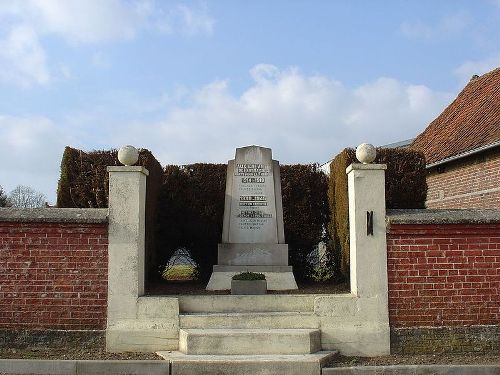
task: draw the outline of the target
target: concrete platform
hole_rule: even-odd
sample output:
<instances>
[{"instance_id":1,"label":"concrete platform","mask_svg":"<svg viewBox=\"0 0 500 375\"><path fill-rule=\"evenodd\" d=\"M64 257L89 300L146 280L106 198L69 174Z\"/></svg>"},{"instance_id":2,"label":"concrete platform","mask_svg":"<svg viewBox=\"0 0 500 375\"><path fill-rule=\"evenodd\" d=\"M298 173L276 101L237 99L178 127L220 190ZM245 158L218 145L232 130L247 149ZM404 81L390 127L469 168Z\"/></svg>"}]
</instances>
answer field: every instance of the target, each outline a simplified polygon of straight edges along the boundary
<instances>
[{"instance_id":1,"label":"concrete platform","mask_svg":"<svg viewBox=\"0 0 500 375\"><path fill-rule=\"evenodd\" d=\"M297 328L301 328L318 329L320 324L318 316L311 312L250 312L248 313L199 313L183 314L179 315L181 328L202 328L251 329L260 328L264 329Z\"/></svg>"},{"instance_id":2,"label":"concrete platform","mask_svg":"<svg viewBox=\"0 0 500 375\"><path fill-rule=\"evenodd\" d=\"M293 355L188 355L178 352L160 352L156 353L171 363L171 374L176 375L209 375L213 374L222 375L248 374L257 375L320 375L322 366L332 360L338 353L334 351L322 351L313 354Z\"/></svg>"},{"instance_id":3,"label":"concrete platform","mask_svg":"<svg viewBox=\"0 0 500 375\"><path fill-rule=\"evenodd\" d=\"M141 375L145 374L156 375L170 375L169 363L162 360L62 360L36 360L14 359L0 359L0 374L34 374L57 375L116 375L120 374Z\"/></svg>"},{"instance_id":4,"label":"concrete platform","mask_svg":"<svg viewBox=\"0 0 500 375\"><path fill-rule=\"evenodd\" d=\"M312 294L306 295L272 295L271 294L258 296L250 295L202 295L196 296L184 295L178 296L179 310L182 313L202 313L225 312L286 312L290 311L299 312L314 312L314 307L316 295Z\"/></svg>"},{"instance_id":5,"label":"concrete platform","mask_svg":"<svg viewBox=\"0 0 500 375\"><path fill-rule=\"evenodd\" d=\"M253 266L252 269L247 268L250 266L219 266L219 268L234 267L235 270L231 271L214 271L211 276L206 288L208 290L231 290L231 280L234 275L243 272L255 272L262 273L266 276L267 286L267 290L291 290L298 289L298 287L294 277L293 272L289 271L281 272L268 271L268 265L261 269L257 266Z\"/></svg>"},{"instance_id":6,"label":"concrete platform","mask_svg":"<svg viewBox=\"0 0 500 375\"><path fill-rule=\"evenodd\" d=\"M179 351L186 354L193 355L241 355L245 354L249 355L270 354L307 354L314 353L321 350L321 342L320 331L316 329L181 329L179 335Z\"/></svg>"}]
</instances>

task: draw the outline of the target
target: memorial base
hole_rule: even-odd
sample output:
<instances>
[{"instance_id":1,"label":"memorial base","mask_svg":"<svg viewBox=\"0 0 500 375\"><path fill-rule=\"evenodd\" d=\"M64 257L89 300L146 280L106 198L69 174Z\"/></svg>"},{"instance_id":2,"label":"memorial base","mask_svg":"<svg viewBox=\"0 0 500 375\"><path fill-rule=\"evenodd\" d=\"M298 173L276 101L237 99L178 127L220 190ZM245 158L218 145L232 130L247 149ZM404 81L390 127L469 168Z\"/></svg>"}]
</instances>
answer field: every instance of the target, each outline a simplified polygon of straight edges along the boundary
<instances>
[{"instance_id":1,"label":"memorial base","mask_svg":"<svg viewBox=\"0 0 500 375\"><path fill-rule=\"evenodd\" d=\"M288 244L260 243L218 243L218 263L221 265L241 266L252 265L263 265L280 266L288 264Z\"/></svg>"},{"instance_id":2,"label":"memorial base","mask_svg":"<svg viewBox=\"0 0 500 375\"><path fill-rule=\"evenodd\" d=\"M208 284L206 290L231 290L231 280L233 276L242 272L253 272L265 274L267 282L267 290L289 290L298 289L298 287L293 274L291 266L236 266L214 265L214 269Z\"/></svg>"}]
</instances>

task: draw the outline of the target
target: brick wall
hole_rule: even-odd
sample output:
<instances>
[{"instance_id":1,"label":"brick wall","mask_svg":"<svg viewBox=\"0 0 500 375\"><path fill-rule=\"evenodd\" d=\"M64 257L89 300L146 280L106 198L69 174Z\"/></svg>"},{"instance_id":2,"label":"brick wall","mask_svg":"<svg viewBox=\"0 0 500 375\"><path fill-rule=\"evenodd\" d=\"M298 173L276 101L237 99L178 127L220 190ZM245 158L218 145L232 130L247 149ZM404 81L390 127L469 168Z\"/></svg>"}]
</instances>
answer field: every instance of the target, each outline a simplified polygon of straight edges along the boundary
<instances>
[{"instance_id":1,"label":"brick wall","mask_svg":"<svg viewBox=\"0 0 500 375\"><path fill-rule=\"evenodd\" d=\"M389 313L391 327L421 327L491 325L500 325L500 222L485 224L391 224L387 235L388 247Z\"/></svg>"},{"instance_id":2,"label":"brick wall","mask_svg":"<svg viewBox=\"0 0 500 375\"><path fill-rule=\"evenodd\" d=\"M494 150L487 153L462 159L442 166L442 173L439 173L437 167L431 169L427 177L428 190L426 206L429 208L500 208L500 151Z\"/></svg>"},{"instance_id":3,"label":"brick wall","mask_svg":"<svg viewBox=\"0 0 500 375\"><path fill-rule=\"evenodd\" d=\"M17 221L0 221L0 329L53 329L76 330L97 330L104 329L106 325L107 287L107 225L101 212L100 222L84 222L93 220L83 220L59 222L50 222L45 218L38 223L35 216L24 222L19 217Z\"/></svg>"}]
</instances>

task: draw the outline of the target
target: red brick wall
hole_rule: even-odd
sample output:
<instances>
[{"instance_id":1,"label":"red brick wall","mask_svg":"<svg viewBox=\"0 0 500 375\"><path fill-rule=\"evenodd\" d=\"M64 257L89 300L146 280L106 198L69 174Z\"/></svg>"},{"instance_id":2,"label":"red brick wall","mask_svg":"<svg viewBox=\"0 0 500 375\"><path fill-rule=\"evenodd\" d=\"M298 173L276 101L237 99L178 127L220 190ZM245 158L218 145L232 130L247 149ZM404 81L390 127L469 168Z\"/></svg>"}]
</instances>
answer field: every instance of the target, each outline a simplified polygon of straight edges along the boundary
<instances>
[{"instance_id":1,"label":"red brick wall","mask_svg":"<svg viewBox=\"0 0 500 375\"><path fill-rule=\"evenodd\" d=\"M391 327L459 326L500 324L500 223L475 225L469 224L407 224L391 225L387 235L388 248L389 315Z\"/></svg>"},{"instance_id":2,"label":"red brick wall","mask_svg":"<svg viewBox=\"0 0 500 375\"><path fill-rule=\"evenodd\" d=\"M431 171L427 177L428 191L426 204L427 208L500 208L500 151L487 155L472 157L459 162L446 164L443 173L438 173L435 168Z\"/></svg>"},{"instance_id":3,"label":"red brick wall","mask_svg":"<svg viewBox=\"0 0 500 375\"><path fill-rule=\"evenodd\" d=\"M104 329L106 325L107 285L107 224L73 224L0 222L0 329L48 329L87 330Z\"/></svg>"}]
</instances>

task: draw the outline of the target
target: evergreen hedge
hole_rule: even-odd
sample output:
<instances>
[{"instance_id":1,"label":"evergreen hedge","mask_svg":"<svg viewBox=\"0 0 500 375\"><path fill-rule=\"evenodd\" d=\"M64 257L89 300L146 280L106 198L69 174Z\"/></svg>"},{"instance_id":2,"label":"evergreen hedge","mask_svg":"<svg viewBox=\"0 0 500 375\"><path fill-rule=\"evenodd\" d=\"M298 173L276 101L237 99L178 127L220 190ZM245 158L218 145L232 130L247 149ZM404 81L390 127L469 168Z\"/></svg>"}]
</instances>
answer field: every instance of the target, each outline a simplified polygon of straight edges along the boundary
<instances>
[{"instance_id":1,"label":"evergreen hedge","mask_svg":"<svg viewBox=\"0 0 500 375\"><path fill-rule=\"evenodd\" d=\"M64 151L61 163L61 172L58 184L57 195L57 207L98 208L108 207L109 183L109 176L107 172L107 166L121 165L117 158L117 150L84 152L67 146ZM163 170L160 164L148 149L140 149L137 165L144 166L149 172L146 191L146 220L145 225L146 237L146 264L147 274L153 277L157 276L158 261L155 240L157 220L157 203L160 192Z\"/></svg>"},{"instance_id":2,"label":"evergreen hedge","mask_svg":"<svg viewBox=\"0 0 500 375\"><path fill-rule=\"evenodd\" d=\"M375 163L387 164L385 185L386 193L386 208L424 208L427 191L425 163L425 158L423 153L408 149L390 149L378 148ZM330 174L328 192L328 199L331 213L328 229L332 242L331 250L333 259L338 259L337 270L347 277L349 273L349 234L347 176L345 171L350 164L358 162L355 156L355 150L351 148L346 148L334 158L330 165Z\"/></svg>"},{"instance_id":3,"label":"evergreen hedge","mask_svg":"<svg viewBox=\"0 0 500 375\"><path fill-rule=\"evenodd\" d=\"M197 265L196 274L200 280L206 281L210 277L213 265L217 263L217 245L221 241L227 165L199 163L181 166L169 165L163 169L151 153L147 150L141 150L138 164L147 168L150 172L147 182L146 215L146 260L148 280L160 277L162 269L178 248L185 248ZM325 228L328 222L327 177L314 165L282 165L280 169L282 190L285 239L289 246L289 264L293 266L296 278L302 280L312 277L312 267L308 261L308 255L319 242L325 239ZM117 150L86 152L66 146L61 164L61 175L59 181L57 200L58 207L108 207L108 174L105 168L109 165L118 165Z\"/></svg>"},{"instance_id":4,"label":"evergreen hedge","mask_svg":"<svg viewBox=\"0 0 500 375\"><path fill-rule=\"evenodd\" d=\"M217 263L217 245L221 242L223 221L225 189L227 164L193 164L184 166L169 165L165 169L161 197L159 203L159 224L158 241L159 249L165 265L178 248L186 248L197 265L197 276L205 282L210 277L213 265ZM315 165L286 165L280 167L283 203L285 239L289 246L289 264L293 266L295 275L300 280L312 277L312 268L306 257L325 235L324 229L328 221L327 178Z\"/></svg>"},{"instance_id":5,"label":"evergreen hedge","mask_svg":"<svg viewBox=\"0 0 500 375\"><path fill-rule=\"evenodd\" d=\"M198 163L184 166L169 165L165 167L159 203L158 251L165 265L178 248L186 248L197 265L196 273L199 279L206 281L210 277L212 270L212 265L217 264L217 245L221 241L225 188L226 172L227 166L223 164L208 164Z\"/></svg>"},{"instance_id":6,"label":"evergreen hedge","mask_svg":"<svg viewBox=\"0 0 500 375\"><path fill-rule=\"evenodd\" d=\"M328 177L314 164L308 165L284 165L280 167L283 204L283 209L285 236L285 241L289 246L289 264L293 266L295 277L300 280L312 278L315 265L310 262L308 257L311 252L320 241L326 241L326 234L325 230L329 216L329 210L327 197L328 183Z\"/></svg>"}]
</instances>

